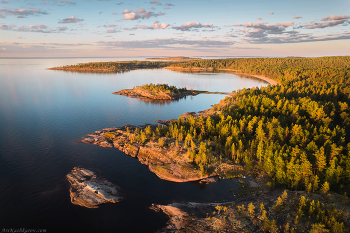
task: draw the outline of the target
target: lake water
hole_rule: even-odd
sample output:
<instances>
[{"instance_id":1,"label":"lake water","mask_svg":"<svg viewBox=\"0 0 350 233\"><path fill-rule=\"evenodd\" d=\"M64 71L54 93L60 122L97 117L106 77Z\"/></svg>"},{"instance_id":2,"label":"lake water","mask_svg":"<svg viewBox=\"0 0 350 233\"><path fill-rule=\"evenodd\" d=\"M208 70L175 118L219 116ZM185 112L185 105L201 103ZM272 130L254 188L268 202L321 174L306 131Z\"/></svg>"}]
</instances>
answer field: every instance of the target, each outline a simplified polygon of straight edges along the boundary
<instances>
[{"instance_id":1,"label":"lake water","mask_svg":"<svg viewBox=\"0 0 350 233\"><path fill-rule=\"evenodd\" d=\"M0 229L47 229L47 232L154 232L165 226L167 218L164 214L154 212L148 208L153 204L169 204L173 202L220 202L236 199L229 190L233 187L237 187L237 179L226 180L202 186L197 182L177 183L161 180L135 159L114 148L103 148L92 145L73 143L76 139L103 128L121 126L127 124L138 125L166 119L177 118L183 113L191 111L196 112L207 109L225 97L224 95L204 94L167 103L149 102L123 96L112 95L111 93L119 90L149 83L162 83L199 90L229 92L242 88L267 85L265 81L223 73L182 73L161 69L139 70L122 73L76 73L48 70L49 67L96 61L134 60L138 58L69 58L65 59L0 59ZM69 193L69 185L65 177L74 166L82 166L99 171L101 175L122 189L123 200L118 203L102 205L97 209L89 209L71 204Z\"/></svg>"}]
</instances>

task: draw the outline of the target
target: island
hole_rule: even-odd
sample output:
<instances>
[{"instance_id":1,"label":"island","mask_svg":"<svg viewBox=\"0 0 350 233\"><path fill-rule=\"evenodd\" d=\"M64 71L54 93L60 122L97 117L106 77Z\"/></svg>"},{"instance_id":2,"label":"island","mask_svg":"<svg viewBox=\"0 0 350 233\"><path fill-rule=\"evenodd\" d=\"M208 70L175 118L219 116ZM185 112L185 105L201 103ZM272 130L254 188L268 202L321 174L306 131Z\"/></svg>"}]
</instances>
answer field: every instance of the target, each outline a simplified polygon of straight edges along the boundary
<instances>
[{"instance_id":1,"label":"island","mask_svg":"<svg viewBox=\"0 0 350 233\"><path fill-rule=\"evenodd\" d=\"M76 205L78 205L89 208L98 208L99 205L107 203L114 203L118 202L121 198L118 191L119 187L113 184L97 174L91 170L81 167L74 167L70 173L66 176L71 186L70 191L71 202Z\"/></svg>"},{"instance_id":2,"label":"island","mask_svg":"<svg viewBox=\"0 0 350 233\"><path fill-rule=\"evenodd\" d=\"M192 90L192 91L185 88L178 88L174 86L170 86L167 84L155 84L149 83L151 84L146 84L141 86L137 86L131 89L125 89L117 92L111 93L117 95L122 95L135 98L146 99L168 100L172 100L182 98L190 95L192 96L197 95L198 91L196 92Z\"/></svg>"}]
</instances>

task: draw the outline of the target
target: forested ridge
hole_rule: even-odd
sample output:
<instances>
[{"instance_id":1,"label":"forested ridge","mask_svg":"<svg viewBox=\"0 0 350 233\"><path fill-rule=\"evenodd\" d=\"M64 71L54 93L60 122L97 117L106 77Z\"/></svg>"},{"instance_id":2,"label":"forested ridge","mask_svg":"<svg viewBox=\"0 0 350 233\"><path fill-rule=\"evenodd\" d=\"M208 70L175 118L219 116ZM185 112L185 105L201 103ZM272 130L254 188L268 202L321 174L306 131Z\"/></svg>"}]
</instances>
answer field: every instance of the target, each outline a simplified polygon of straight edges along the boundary
<instances>
[{"instance_id":1,"label":"forested ridge","mask_svg":"<svg viewBox=\"0 0 350 233\"><path fill-rule=\"evenodd\" d=\"M216 113L207 117L196 117L180 118L170 124L168 128L162 127L156 135L172 137L188 148L188 155L199 168L206 172L211 162L220 159L227 159L239 164L243 164L256 171L264 173L269 176L273 187L283 187L296 190L318 191L322 189L329 189L342 193L350 193L350 140L347 134L350 130L349 103L350 57L324 57L322 58L260 58L205 60L183 63L173 64L173 66L187 67L208 67L233 69L252 74L264 75L280 81L281 85L239 90L232 97L228 97L213 107L212 111Z\"/></svg>"},{"instance_id":2,"label":"forested ridge","mask_svg":"<svg viewBox=\"0 0 350 233\"><path fill-rule=\"evenodd\" d=\"M121 61L119 62L97 62L85 63L73 65L68 65L61 67L54 67L50 69L59 70L63 70L80 71L78 70L87 71L111 71L109 72L118 71L125 71L134 69L149 68L161 68L173 63L169 62L149 61Z\"/></svg>"}]
</instances>

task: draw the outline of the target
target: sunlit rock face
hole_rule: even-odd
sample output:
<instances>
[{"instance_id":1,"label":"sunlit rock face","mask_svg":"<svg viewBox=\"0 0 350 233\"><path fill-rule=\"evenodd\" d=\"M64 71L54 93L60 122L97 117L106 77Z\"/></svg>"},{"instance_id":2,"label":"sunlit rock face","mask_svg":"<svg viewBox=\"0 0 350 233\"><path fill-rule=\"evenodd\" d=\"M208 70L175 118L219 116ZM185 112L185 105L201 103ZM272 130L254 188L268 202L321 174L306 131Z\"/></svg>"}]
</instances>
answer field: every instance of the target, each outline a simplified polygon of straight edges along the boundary
<instances>
[{"instance_id":1,"label":"sunlit rock face","mask_svg":"<svg viewBox=\"0 0 350 233\"><path fill-rule=\"evenodd\" d=\"M118 191L119 187L115 185L103 178L97 175L92 171L88 169L80 167L74 167L70 173L66 176L71 185L70 190L71 203L89 208L97 208L101 204L118 202L121 198Z\"/></svg>"}]
</instances>

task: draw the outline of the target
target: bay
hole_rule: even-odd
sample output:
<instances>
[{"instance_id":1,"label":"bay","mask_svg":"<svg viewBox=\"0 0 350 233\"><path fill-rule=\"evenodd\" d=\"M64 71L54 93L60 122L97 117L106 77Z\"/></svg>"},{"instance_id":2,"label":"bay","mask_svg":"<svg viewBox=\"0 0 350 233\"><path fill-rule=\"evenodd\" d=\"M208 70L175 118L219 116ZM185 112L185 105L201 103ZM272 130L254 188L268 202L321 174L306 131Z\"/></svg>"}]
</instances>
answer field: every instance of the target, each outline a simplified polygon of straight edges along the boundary
<instances>
[{"instance_id":1,"label":"bay","mask_svg":"<svg viewBox=\"0 0 350 233\"><path fill-rule=\"evenodd\" d=\"M119 90L149 83L167 83L178 87L215 92L231 92L237 89L268 85L263 81L258 79L238 76L225 73L184 73L160 69L137 70L123 73L80 73L46 70L50 67L97 61L142 60L146 58L87 58L21 59L0 59L0 220L0 229L22 228L33 229L47 229L47 232L154 232L165 226L167 218L164 214L155 212L149 209L152 203L161 204L169 204L173 202L222 202L236 199L229 190L237 186L237 180L220 180L220 182L204 185L197 182L177 183L161 180L135 159L114 148L101 148L93 145L79 144L73 141L102 128L121 126L127 124L138 125L166 119L178 118L181 114L191 111L197 112L207 109L226 96L217 94L203 94L170 102L148 102L123 96L112 95L111 93ZM69 194L69 186L65 177L74 166L82 166L99 171L101 175L113 183L121 187L123 200L118 203L102 205L97 209L89 209L71 204Z\"/></svg>"}]
</instances>

